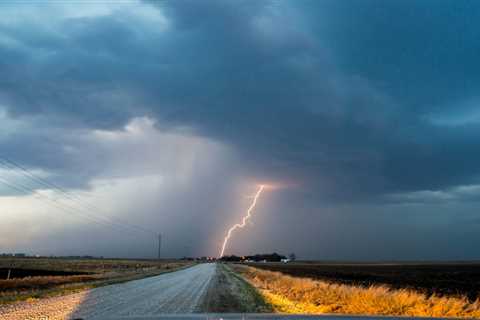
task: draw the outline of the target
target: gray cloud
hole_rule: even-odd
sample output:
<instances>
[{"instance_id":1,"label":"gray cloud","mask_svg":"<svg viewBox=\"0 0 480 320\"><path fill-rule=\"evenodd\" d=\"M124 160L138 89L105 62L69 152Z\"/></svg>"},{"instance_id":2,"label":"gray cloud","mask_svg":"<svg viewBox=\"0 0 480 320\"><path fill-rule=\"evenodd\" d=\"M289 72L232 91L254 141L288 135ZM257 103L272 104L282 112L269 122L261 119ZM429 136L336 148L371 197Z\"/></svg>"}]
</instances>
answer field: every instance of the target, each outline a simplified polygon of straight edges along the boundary
<instances>
[{"instance_id":1,"label":"gray cloud","mask_svg":"<svg viewBox=\"0 0 480 320\"><path fill-rule=\"evenodd\" d=\"M358 205L358 214L369 220L368 206L388 206L389 202L431 201L433 196L478 185L480 154L477 147L478 123L461 121L452 126L447 120L461 108L463 119L470 114L475 96L478 80L474 15L478 6L470 2L443 1L440 6L428 1L406 2L353 1L348 8L336 1L241 1L182 1L178 2L143 2L133 11L134 4L85 6L76 11L68 6L49 5L58 14L49 19L45 7L10 6L4 16L16 11L18 19L4 19L0 26L0 104L7 114L0 121L5 123L24 122L22 130L14 127L0 143L3 153L29 167L46 170L64 185L73 188L90 188L90 181L116 176L142 176L176 170L173 162L142 161L163 157L147 151L157 146L142 140L122 141L119 150L112 141L98 145L90 140L92 132L123 133L134 118L154 119L156 127L148 129L151 139L161 140L159 134L187 130L188 134L223 146L217 160L204 154L198 161L218 161L219 172L192 176L189 185L168 193L168 199L177 199L175 194L184 193L197 204L172 205L172 211L187 212L185 217L171 218L180 235L189 232L181 221L190 215L207 216L193 237L216 239L212 234L228 220L221 212L228 211L229 202L216 197L197 207L212 191L201 187L209 184L225 190L221 198L231 200L235 184L223 181L269 181L294 187L285 196L308 217L322 216L324 205L333 205L340 216L345 214L339 206L346 202ZM147 218L155 202L140 210ZM168 157L186 157L172 148ZM121 162L123 152L129 153L129 159ZM475 198L470 194L463 198L456 192L456 199ZM377 222L387 228L388 221ZM189 143L183 140L179 144L188 147Z\"/></svg>"}]
</instances>

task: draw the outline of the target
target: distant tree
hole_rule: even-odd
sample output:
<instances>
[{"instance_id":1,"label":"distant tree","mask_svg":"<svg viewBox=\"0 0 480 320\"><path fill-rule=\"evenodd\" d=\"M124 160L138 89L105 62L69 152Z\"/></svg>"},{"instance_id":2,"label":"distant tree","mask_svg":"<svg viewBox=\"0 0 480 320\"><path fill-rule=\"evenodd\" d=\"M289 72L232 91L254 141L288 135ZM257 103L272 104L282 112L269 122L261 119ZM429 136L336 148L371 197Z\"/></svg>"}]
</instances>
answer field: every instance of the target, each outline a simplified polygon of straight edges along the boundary
<instances>
[{"instance_id":1,"label":"distant tree","mask_svg":"<svg viewBox=\"0 0 480 320\"><path fill-rule=\"evenodd\" d=\"M224 256L220 258L221 261L234 262L238 262L242 260L242 258L234 255L229 255L231 256Z\"/></svg>"},{"instance_id":2,"label":"distant tree","mask_svg":"<svg viewBox=\"0 0 480 320\"><path fill-rule=\"evenodd\" d=\"M257 261L264 261L264 260L268 262L278 262L286 258L286 257L277 253L274 253L270 254L258 254L251 256L244 257L248 260Z\"/></svg>"},{"instance_id":3,"label":"distant tree","mask_svg":"<svg viewBox=\"0 0 480 320\"><path fill-rule=\"evenodd\" d=\"M295 261L296 259L296 257L295 252L294 254L293 252L289 254L289 258L291 261Z\"/></svg>"}]
</instances>

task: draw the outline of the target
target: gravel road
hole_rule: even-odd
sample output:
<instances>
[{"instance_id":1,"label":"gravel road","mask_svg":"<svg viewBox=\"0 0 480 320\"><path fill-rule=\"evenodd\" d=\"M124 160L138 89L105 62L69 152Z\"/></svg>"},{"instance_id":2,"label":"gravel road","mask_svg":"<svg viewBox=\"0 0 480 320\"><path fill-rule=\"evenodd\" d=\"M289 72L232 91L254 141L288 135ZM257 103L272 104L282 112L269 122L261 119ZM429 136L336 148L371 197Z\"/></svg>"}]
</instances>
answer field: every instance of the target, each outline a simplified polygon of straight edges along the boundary
<instances>
[{"instance_id":1,"label":"gravel road","mask_svg":"<svg viewBox=\"0 0 480 320\"><path fill-rule=\"evenodd\" d=\"M191 313L197 311L204 298L206 290L216 271L216 264L201 264L186 269L157 276L98 288L75 294L59 297L44 299L31 303L26 302L0 308L0 319L5 320L46 319L50 320L82 318L89 319L117 316L148 316L169 313Z\"/></svg>"}]
</instances>

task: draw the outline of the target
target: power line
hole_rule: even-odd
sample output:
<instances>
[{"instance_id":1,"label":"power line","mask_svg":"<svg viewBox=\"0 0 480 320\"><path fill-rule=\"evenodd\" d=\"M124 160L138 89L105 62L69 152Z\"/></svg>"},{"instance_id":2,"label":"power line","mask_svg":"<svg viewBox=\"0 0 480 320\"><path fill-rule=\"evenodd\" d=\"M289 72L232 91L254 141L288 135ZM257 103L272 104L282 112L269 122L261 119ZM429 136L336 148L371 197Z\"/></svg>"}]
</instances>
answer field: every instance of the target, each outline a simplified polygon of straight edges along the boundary
<instances>
[{"instance_id":1,"label":"power line","mask_svg":"<svg viewBox=\"0 0 480 320\"><path fill-rule=\"evenodd\" d=\"M97 211L103 211L97 207L86 202L78 196L69 192L62 187L58 185L48 181L36 175L26 168L19 164L11 160L4 157L0 157L0 165L10 170L14 170L20 173L28 179L35 182L40 185L54 190L58 192L68 199L87 210ZM131 223L127 221L122 219L116 218L117 222L113 218L102 217L103 219L108 220L109 223L118 224L140 231L156 235L156 232L140 226Z\"/></svg>"},{"instance_id":2,"label":"power line","mask_svg":"<svg viewBox=\"0 0 480 320\"><path fill-rule=\"evenodd\" d=\"M38 200L46 200L49 202L48 204L52 205L58 209L62 210L64 212L68 212L72 214L78 215L88 219L95 223L99 224L105 227L109 227L116 230L116 231L129 232L133 235L138 236L138 233L133 233L132 229L128 229L123 226L119 224L114 224L107 221L98 219L98 217L88 214L78 210L77 208L67 205L35 191L34 188L27 186L18 183L14 184L0 177L0 183L4 184L14 190L23 194L34 194Z\"/></svg>"},{"instance_id":3,"label":"power line","mask_svg":"<svg viewBox=\"0 0 480 320\"><path fill-rule=\"evenodd\" d=\"M68 199L75 202L80 205L89 210L98 211L103 211L95 206L87 203L77 196L68 191L63 188L36 175L29 170L17 163L9 159L0 157L0 161L9 166L21 170L21 173L25 176L27 176L39 184L50 189L53 189L64 195ZM156 232L137 225L132 224L125 220L117 218L117 220L124 224L128 225L133 228L149 233L156 234ZM105 218L111 221L114 219L109 218Z\"/></svg>"},{"instance_id":4,"label":"power line","mask_svg":"<svg viewBox=\"0 0 480 320\"><path fill-rule=\"evenodd\" d=\"M103 226L111 227L115 228L114 226L106 223L100 220L95 219L91 216L80 213L74 209L58 202L44 195L37 193L33 190L29 189L29 188L22 185L18 185L13 184L2 178L0 178L0 183L4 184L14 190L23 194L34 194L39 201L44 199L49 201L48 205L52 205L58 209L71 213L77 214L87 218L94 222ZM121 230L124 231L126 230Z\"/></svg>"},{"instance_id":5,"label":"power line","mask_svg":"<svg viewBox=\"0 0 480 320\"><path fill-rule=\"evenodd\" d=\"M78 202L82 205L87 206L89 210L98 210L98 208L92 207L81 200L78 197L70 195L70 193L63 188L36 175L24 167L16 163L11 160L4 158L0 158L0 162L3 162L3 165L10 169L11 168L15 170L19 169L23 175L27 177L41 185L48 188L48 189L52 189L56 190L61 193L67 198L73 201Z\"/></svg>"}]
</instances>

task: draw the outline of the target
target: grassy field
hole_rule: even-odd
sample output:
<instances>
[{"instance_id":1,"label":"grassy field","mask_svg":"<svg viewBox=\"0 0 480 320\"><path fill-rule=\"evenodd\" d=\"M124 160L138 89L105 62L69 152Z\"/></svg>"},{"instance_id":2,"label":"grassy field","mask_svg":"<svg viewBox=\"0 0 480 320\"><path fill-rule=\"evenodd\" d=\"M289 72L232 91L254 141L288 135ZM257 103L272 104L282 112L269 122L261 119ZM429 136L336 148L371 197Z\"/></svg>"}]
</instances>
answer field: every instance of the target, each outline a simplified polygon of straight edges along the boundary
<instances>
[{"instance_id":1,"label":"grassy field","mask_svg":"<svg viewBox=\"0 0 480 320\"><path fill-rule=\"evenodd\" d=\"M422 264L416 263L394 264L330 264L314 262L295 262L286 264L282 263L250 264L252 266L265 270L282 272L284 274L299 277L304 277L336 283L367 287L374 285L384 285L394 289L407 289L430 295L457 297L467 297L470 301L474 301L478 298L480 291L480 263L429 263Z\"/></svg>"},{"instance_id":2,"label":"grassy field","mask_svg":"<svg viewBox=\"0 0 480 320\"><path fill-rule=\"evenodd\" d=\"M151 260L92 259L33 258L32 258L0 258L0 268L2 276L0 280L0 304L24 300L75 292L85 289L152 276L171 271L188 266L191 262L168 260L157 261ZM11 278L7 280L5 274L10 270ZM68 275L57 275L62 272ZM14 274L20 275L17 279ZM53 275L48 275L50 271ZM28 276L29 272L33 276Z\"/></svg>"},{"instance_id":3,"label":"grassy field","mask_svg":"<svg viewBox=\"0 0 480 320\"><path fill-rule=\"evenodd\" d=\"M330 281L318 280L307 278L288 276L283 273L264 270L270 266L258 265L262 269L241 265L235 265L234 270L243 276L262 293L264 297L273 307L275 311L286 313L297 313L316 314L329 313L367 315L410 316L439 317L457 317L476 318L480 317L480 303L478 299L473 301L461 296L453 297L430 295L409 289L396 289L382 284L360 285L334 283Z\"/></svg>"}]
</instances>

